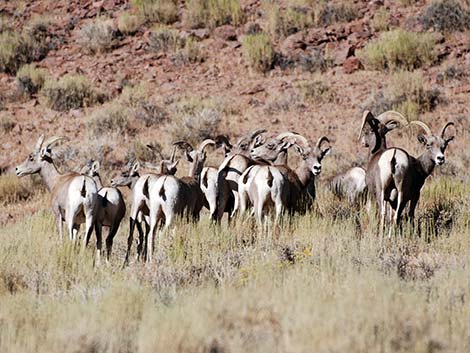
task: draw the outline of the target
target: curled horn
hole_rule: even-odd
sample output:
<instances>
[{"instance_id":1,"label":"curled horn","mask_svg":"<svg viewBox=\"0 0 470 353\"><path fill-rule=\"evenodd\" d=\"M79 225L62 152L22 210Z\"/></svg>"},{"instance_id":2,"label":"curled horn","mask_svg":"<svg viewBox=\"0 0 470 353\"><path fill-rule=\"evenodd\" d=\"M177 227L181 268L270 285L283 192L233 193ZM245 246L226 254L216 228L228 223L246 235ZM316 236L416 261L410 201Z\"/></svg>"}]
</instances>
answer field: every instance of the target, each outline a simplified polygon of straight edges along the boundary
<instances>
[{"instance_id":1,"label":"curled horn","mask_svg":"<svg viewBox=\"0 0 470 353\"><path fill-rule=\"evenodd\" d=\"M231 149L233 147L229 141L228 137L225 135L219 135L215 137L216 144L219 145L224 144L229 148Z\"/></svg>"},{"instance_id":2,"label":"curled horn","mask_svg":"<svg viewBox=\"0 0 470 353\"><path fill-rule=\"evenodd\" d=\"M296 140L294 141L297 142L299 141L303 143L305 147L309 146L309 142L308 141L304 136L294 132L286 132L278 135L276 138L282 140L288 137L292 137Z\"/></svg>"},{"instance_id":3,"label":"curled horn","mask_svg":"<svg viewBox=\"0 0 470 353\"><path fill-rule=\"evenodd\" d=\"M208 139L204 140L200 145L199 148L198 148L200 152L204 152L205 148L209 145L216 145L216 142L214 140L210 139Z\"/></svg>"},{"instance_id":4,"label":"curled horn","mask_svg":"<svg viewBox=\"0 0 470 353\"><path fill-rule=\"evenodd\" d=\"M428 125L427 126L424 122L417 120L413 121L411 121L410 124L413 124L421 127L425 131L428 136L431 136L432 134L431 130Z\"/></svg>"},{"instance_id":5,"label":"curled horn","mask_svg":"<svg viewBox=\"0 0 470 353\"><path fill-rule=\"evenodd\" d=\"M361 125L358 138L359 141L362 135L363 130L366 123L368 121L373 118L375 118L373 114L369 111L367 109L363 114Z\"/></svg>"},{"instance_id":6,"label":"curled horn","mask_svg":"<svg viewBox=\"0 0 470 353\"><path fill-rule=\"evenodd\" d=\"M194 149L188 142L181 140L182 141L177 141L173 143L173 145L185 150L186 152L190 152L194 150Z\"/></svg>"},{"instance_id":7,"label":"curled horn","mask_svg":"<svg viewBox=\"0 0 470 353\"><path fill-rule=\"evenodd\" d=\"M377 119L384 124L385 124L393 120L398 122L404 126L407 126L409 123L407 119L400 113L395 111L390 110L383 113L376 117L376 119Z\"/></svg>"},{"instance_id":8,"label":"curled horn","mask_svg":"<svg viewBox=\"0 0 470 353\"><path fill-rule=\"evenodd\" d=\"M441 133L441 137L444 138L445 138L445 134L446 130L449 126L454 126L456 125L452 122L448 122L443 128Z\"/></svg>"},{"instance_id":9,"label":"curled horn","mask_svg":"<svg viewBox=\"0 0 470 353\"><path fill-rule=\"evenodd\" d=\"M321 136L323 137L320 137L316 145L320 150L322 145L322 144L326 142L329 144L330 143L329 139L325 136Z\"/></svg>"},{"instance_id":10,"label":"curled horn","mask_svg":"<svg viewBox=\"0 0 470 353\"><path fill-rule=\"evenodd\" d=\"M59 137L58 136L54 136L50 138L45 142L46 149L51 147L58 142L62 140L68 140L68 138L63 136Z\"/></svg>"},{"instance_id":11,"label":"curled horn","mask_svg":"<svg viewBox=\"0 0 470 353\"><path fill-rule=\"evenodd\" d=\"M257 136L263 133L267 132L267 130L265 129L256 129L249 133L248 137L252 140L253 139Z\"/></svg>"},{"instance_id":12,"label":"curled horn","mask_svg":"<svg viewBox=\"0 0 470 353\"><path fill-rule=\"evenodd\" d=\"M147 144L146 147L150 149L153 153L159 156L162 161L164 158L160 150L151 144Z\"/></svg>"},{"instance_id":13,"label":"curled horn","mask_svg":"<svg viewBox=\"0 0 470 353\"><path fill-rule=\"evenodd\" d=\"M45 136L43 135L45 134L42 134L37 141L35 146L35 150L40 150L44 141Z\"/></svg>"}]
</instances>

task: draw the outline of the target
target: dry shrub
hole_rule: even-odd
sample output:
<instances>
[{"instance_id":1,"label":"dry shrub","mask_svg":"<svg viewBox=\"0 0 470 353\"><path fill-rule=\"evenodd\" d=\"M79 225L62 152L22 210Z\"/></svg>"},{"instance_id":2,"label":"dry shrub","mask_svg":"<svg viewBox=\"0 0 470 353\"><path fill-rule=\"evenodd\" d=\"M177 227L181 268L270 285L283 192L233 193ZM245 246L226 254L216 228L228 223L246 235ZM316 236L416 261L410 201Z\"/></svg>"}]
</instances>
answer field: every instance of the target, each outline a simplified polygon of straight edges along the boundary
<instances>
[{"instance_id":1,"label":"dry shrub","mask_svg":"<svg viewBox=\"0 0 470 353\"><path fill-rule=\"evenodd\" d=\"M282 38L288 36L306 28L313 24L314 17L310 7L306 6L290 6L284 11L279 5L272 3L266 3L265 8L267 20L267 32L274 38Z\"/></svg>"},{"instance_id":2,"label":"dry shrub","mask_svg":"<svg viewBox=\"0 0 470 353\"><path fill-rule=\"evenodd\" d=\"M132 35L136 33L143 24L143 19L139 16L128 12L124 12L119 16L118 21L118 28L120 32L126 35Z\"/></svg>"},{"instance_id":3,"label":"dry shrub","mask_svg":"<svg viewBox=\"0 0 470 353\"><path fill-rule=\"evenodd\" d=\"M178 10L177 1L173 0L132 0L131 5L137 9L141 18L145 21L162 23L163 24L170 24L178 20Z\"/></svg>"},{"instance_id":4,"label":"dry shrub","mask_svg":"<svg viewBox=\"0 0 470 353\"><path fill-rule=\"evenodd\" d=\"M175 104L171 117L171 122L168 129L171 137L171 141L181 140L185 140L193 144L199 143L203 140L215 136L217 133L219 124L221 120L222 110L218 103L212 100L204 100L197 97L190 97Z\"/></svg>"},{"instance_id":5,"label":"dry shrub","mask_svg":"<svg viewBox=\"0 0 470 353\"><path fill-rule=\"evenodd\" d=\"M104 94L94 88L90 82L86 77L79 75L65 75L58 80L50 79L46 80L43 88L40 93L46 103L46 105L55 110L62 111L66 111L72 109L77 109L86 106L91 106L97 103L102 103L105 98Z\"/></svg>"},{"instance_id":6,"label":"dry shrub","mask_svg":"<svg viewBox=\"0 0 470 353\"><path fill-rule=\"evenodd\" d=\"M157 26L151 31L149 38L149 46L150 50L157 52L161 52L165 53L170 52L176 52L180 48L184 46L185 42L182 38L180 38L178 30L172 28L168 26Z\"/></svg>"},{"instance_id":7,"label":"dry shrub","mask_svg":"<svg viewBox=\"0 0 470 353\"><path fill-rule=\"evenodd\" d=\"M315 24L318 26L326 26L336 22L349 22L353 20L358 17L358 11L354 4L349 1L338 3L330 3L326 1L321 1L315 9Z\"/></svg>"},{"instance_id":8,"label":"dry shrub","mask_svg":"<svg viewBox=\"0 0 470 353\"><path fill-rule=\"evenodd\" d=\"M28 188L24 186L20 179L14 175L2 175L0 178L0 204L4 205L6 204L15 203L21 200L25 200L29 198L32 194Z\"/></svg>"},{"instance_id":9,"label":"dry shrub","mask_svg":"<svg viewBox=\"0 0 470 353\"><path fill-rule=\"evenodd\" d=\"M275 53L274 48L268 35L264 33L253 34L244 36L242 42L243 52L246 59L250 67L261 72L265 72L269 71L272 67L274 62Z\"/></svg>"},{"instance_id":10,"label":"dry shrub","mask_svg":"<svg viewBox=\"0 0 470 353\"><path fill-rule=\"evenodd\" d=\"M369 43L362 49L357 51L357 55L366 68L376 70L382 70L386 69L393 70L399 69L412 70L428 64L432 64L436 60L435 41L433 34L429 33L414 33L398 29L391 31L382 33L378 39Z\"/></svg>"},{"instance_id":11,"label":"dry shrub","mask_svg":"<svg viewBox=\"0 0 470 353\"><path fill-rule=\"evenodd\" d=\"M312 103L322 103L329 102L333 101L335 97L335 93L327 82L319 78L311 81L301 81L297 83L296 88L299 94L305 102Z\"/></svg>"},{"instance_id":12,"label":"dry shrub","mask_svg":"<svg viewBox=\"0 0 470 353\"><path fill-rule=\"evenodd\" d=\"M371 21L371 26L375 31L379 32L387 30L390 28L389 19L390 21L390 15L388 10L384 8L382 8L376 12L375 13L373 18Z\"/></svg>"},{"instance_id":13,"label":"dry shrub","mask_svg":"<svg viewBox=\"0 0 470 353\"><path fill-rule=\"evenodd\" d=\"M117 31L114 29L112 20L99 18L83 26L82 26L79 32L79 38L78 40L81 45L92 53L96 53L108 51L114 48L116 44L117 40Z\"/></svg>"},{"instance_id":14,"label":"dry shrub","mask_svg":"<svg viewBox=\"0 0 470 353\"><path fill-rule=\"evenodd\" d=\"M9 115L5 115L2 114L1 118L0 116L0 133L3 134L9 133L9 132L13 130L13 129L16 125L13 118Z\"/></svg>"},{"instance_id":15,"label":"dry shrub","mask_svg":"<svg viewBox=\"0 0 470 353\"><path fill-rule=\"evenodd\" d=\"M95 136L111 133L125 133L128 127L128 117L130 113L128 108L117 102L110 102L102 107L94 111L90 116L87 123L87 127L91 134Z\"/></svg>"},{"instance_id":16,"label":"dry shrub","mask_svg":"<svg viewBox=\"0 0 470 353\"><path fill-rule=\"evenodd\" d=\"M435 30L445 32L463 31L470 28L470 13L464 9L458 1L452 0L438 0L431 2L425 9L423 13L419 15L419 20L423 25L426 30L431 28Z\"/></svg>"},{"instance_id":17,"label":"dry shrub","mask_svg":"<svg viewBox=\"0 0 470 353\"><path fill-rule=\"evenodd\" d=\"M185 40L184 47L180 48L172 58L173 61L178 64L195 63L201 63L206 59L206 55L202 47L196 39L190 37Z\"/></svg>"},{"instance_id":18,"label":"dry shrub","mask_svg":"<svg viewBox=\"0 0 470 353\"><path fill-rule=\"evenodd\" d=\"M19 91L24 94L30 95L35 94L40 91L43 86L48 75L48 71L46 69L38 68L33 64L23 65L17 72L16 77L16 81Z\"/></svg>"},{"instance_id":19,"label":"dry shrub","mask_svg":"<svg viewBox=\"0 0 470 353\"><path fill-rule=\"evenodd\" d=\"M192 28L204 28L202 27L214 28L221 25L228 24L239 25L243 23L244 19L244 14L239 0L189 0L186 4L186 15L185 20L186 24Z\"/></svg>"},{"instance_id":20,"label":"dry shrub","mask_svg":"<svg viewBox=\"0 0 470 353\"><path fill-rule=\"evenodd\" d=\"M31 61L31 38L16 32L6 31L0 34L0 72L15 73L21 65L30 61Z\"/></svg>"},{"instance_id":21,"label":"dry shrub","mask_svg":"<svg viewBox=\"0 0 470 353\"><path fill-rule=\"evenodd\" d=\"M426 88L421 71L413 72L402 71L396 73L391 77L390 84L382 91L378 93L373 93L367 102L365 103L364 108L370 110L376 115L388 110L397 110L404 114L410 120L416 120L420 114L425 112L432 111L439 103L443 101L440 90L436 88L432 89Z\"/></svg>"}]
</instances>

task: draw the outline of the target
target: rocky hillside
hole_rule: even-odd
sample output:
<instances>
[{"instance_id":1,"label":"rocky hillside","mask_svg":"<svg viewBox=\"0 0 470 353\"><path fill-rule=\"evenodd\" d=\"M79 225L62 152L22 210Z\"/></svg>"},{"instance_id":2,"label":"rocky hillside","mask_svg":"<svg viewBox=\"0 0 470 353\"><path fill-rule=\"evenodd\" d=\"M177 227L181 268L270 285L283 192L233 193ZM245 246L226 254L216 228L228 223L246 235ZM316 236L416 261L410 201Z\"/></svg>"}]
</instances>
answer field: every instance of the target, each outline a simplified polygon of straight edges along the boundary
<instances>
[{"instance_id":1,"label":"rocky hillside","mask_svg":"<svg viewBox=\"0 0 470 353\"><path fill-rule=\"evenodd\" d=\"M33 1L4 1L0 3L0 169L5 173L24 157L40 134L69 136L70 141L63 146L58 155L64 168L75 168L90 157L102 160L108 169L116 168L134 154L145 161L155 158L144 146L150 142L168 153L170 142L183 138L195 143L203 138L225 132L233 139L256 127L266 127L272 133L290 129L301 132L313 140L325 134L333 140L334 152L326 171L330 175L334 169L362 163L364 152L357 142L358 123L365 108L377 113L389 109L399 110L411 120L419 118L438 131L448 119L456 122L457 139L449 154L449 162L442 171L464 177L470 166L470 154L461 147L469 145L470 76L470 4L468 0L456 1L332 1L292 0L286 1L224 0L136 0L129 2L120 0L94 1L37 0ZM415 131L404 130L393 134L393 142L419 152ZM221 154L215 154L214 161L220 160Z\"/></svg>"}]
</instances>

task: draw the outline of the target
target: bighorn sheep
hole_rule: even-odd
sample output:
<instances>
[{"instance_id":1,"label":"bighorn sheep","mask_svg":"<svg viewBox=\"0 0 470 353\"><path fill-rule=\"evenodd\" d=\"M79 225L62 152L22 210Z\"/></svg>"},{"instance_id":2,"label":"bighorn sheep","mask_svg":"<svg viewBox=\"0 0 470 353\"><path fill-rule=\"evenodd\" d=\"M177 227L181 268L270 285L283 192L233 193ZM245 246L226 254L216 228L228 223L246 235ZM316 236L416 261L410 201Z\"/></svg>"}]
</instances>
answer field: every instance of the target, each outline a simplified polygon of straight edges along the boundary
<instances>
[{"instance_id":1,"label":"bighorn sheep","mask_svg":"<svg viewBox=\"0 0 470 353\"><path fill-rule=\"evenodd\" d=\"M101 239L102 228L103 226L108 227L108 234L106 238L106 249L107 251L106 260L109 261L112 249L114 237L118 230L123 217L124 217L126 210L125 202L121 193L116 187L103 187L103 185L99 173L100 163L97 161L89 160L79 173L87 175L95 180L98 190L98 195L97 210L95 222L95 231L97 235L97 239Z\"/></svg>"},{"instance_id":2,"label":"bighorn sheep","mask_svg":"<svg viewBox=\"0 0 470 353\"><path fill-rule=\"evenodd\" d=\"M366 171L361 167L352 167L345 172L337 175L329 181L329 187L332 192L340 199L345 198L351 203L359 201L366 192Z\"/></svg>"},{"instance_id":3,"label":"bighorn sheep","mask_svg":"<svg viewBox=\"0 0 470 353\"><path fill-rule=\"evenodd\" d=\"M198 149L194 149L190 144L184 141L175 142L174 145L184 150L185 157L189 163L189 173L187 177L178 178L174 176L170 175L155 177L153 182L149 186L148 192L149 200L150 226L150 233L147 239L147 258L149 262L152 260L152 255L154 247L154 240L158 223L164 216L165 222L165 229L169 228L177 216L181 217L185 215L190 219L195 221L199 219L199 214L204 204L205 200L204 195L200 187L200 177L206 157L206 148L211 145L216 145L215 141L206 138L200 145Z\"/></svg>"},{"instance_id":4,"label":"bighorn sheep","mask_svg":"<svg viewBox=\"0 0 470 353\"><path fill-rule=\"evenodd\" d=\"M274 206L276 214L276 221L280 216L285 209L292 215L294 212L305 213L314 201L315 197L315 177L321 173L321 163L323 159L330 151L330 147L323 147L324 144L329 142L328 138L324 136L320 138L315 146L311 147L306 138L301 135L292 133L291 136L295 138L294 146L302 159L298 168L294 171L285 165L281 166L261 166L254 176L249 189L250 197L253 202L255 213L255 217L261 226L265 214L270 208ZM304 146L300 146L297 142L301 142Z\"/></svg>"},{"instance_id":5,"label":"bighorn sheep","mask_svg":"<svg viewBox=\"0 0 470 353\"><path fill-rule=\"evenodd\" d=\"M16 167L16 175L20 177L32 174L39 173L51 194L53 212L54 212L59 230L60 239L62 240L62 222L66 221L70 239L76 241L80 224L85 223L85 231L84 244L87 245L92 232L95 220L95 208L97 201L98 190L96 184L92 178L76 173L70 173L60 174L54 164L52 156L52 147L59 141L64 139L64 137L52 137L45 142L43 134L38 140L33 151L26 159L23 163ZM97 239L98 255L99 257L101 249L99 246L101 240Z\"/></svg>"},{"instance_id":6,"label":"bighorn sheep","mask_svg":"<svg viewBox=\"0 0 470 353\"><path fill-rule=\"evenodd\" d=\"M432 173L436 165L442 165L445 161L445 151L449 143L455 138L454 134L446 138L446 131L449 126L453 126L454 122L448 122L443 128L440 135L433 135L431 129L424 123L420 121L413 121L409 124L414 124L420 126L425 131L426 135L418 134L418 141L426 147L426 150L417 158L410 155L404 150L399 148L390 148L383 152L378 160L377 165L378 173L373 175L375 180L377 196L381 213L380 229L383 229L385 218L385 209L387 201L395 212L394 219L395 224L399 224L402 213L408 202L410 202L409 213L409 218L413 220L415 210L420 197L420 191L425 182L426 178Z\"/></svg>"},{"instance_id":7,"label":"bighorn sheep","mask_svg":"<svg viewBox=\"0 0 470 353\"><path fill-rule=\"evenodd\" d=\"M240 177L238 181L238 198L239 196L238 209L234 209L234 212L239 211L240 214L244 214L248 205L248 201L251 202L249 194L250 186L254 176L261 166L266 164L277 165L287 165L287 151L292 145L291 141L285 140L293 135L292 131L286 133L282 133L277 136L258 146L253 148L251 151L252 158L258 163L247 168Z\"/></svg>"},{"instance_id":8,"label":"bighorn sheep","mask_svg":"<svg viewBox=\"0 0 470 353\"><path fill-rule=\"evenodd\" d=\"M260 135L267 131L264 129L258 129L253 131L247 136L240 139L232 149L219 168L217 179L217 215L216 220L219 221L222 219L224 212L229 211L229 220L233 213L233 209L237 209L238 197L238 179L243 172L250 166L256 164L256 162L250 158L250 153L253 148L261 144L261 139Z\"/></svg>"},{"instance_id":9,"label":"bighorn sheep","mask_svg":"<svg viewBox=\"0 0 470 353\"><path fill-rule=\"evenodd\" d=\"M137 247L137 257L139 260L145 252L144 246L150 230L149 226L150 222L149 215L149 209L148 190L151 177L157 177L161 175L174 175L176 172L176 167L179 161L175 159L175 154L174 152L170 160L163 159L160 163L160 173L147 173L141 176L139 175L140 163L132 159L125 167L119 177L114 178L111 182L111 186L128 186L132 191L132 200L130 216L130 223L126 256L124 264L128 264L132 245L134 228L137 227L139 235ZM145 223L145 235L142 227L142 223Z\"/></svg>"}]
</instances>

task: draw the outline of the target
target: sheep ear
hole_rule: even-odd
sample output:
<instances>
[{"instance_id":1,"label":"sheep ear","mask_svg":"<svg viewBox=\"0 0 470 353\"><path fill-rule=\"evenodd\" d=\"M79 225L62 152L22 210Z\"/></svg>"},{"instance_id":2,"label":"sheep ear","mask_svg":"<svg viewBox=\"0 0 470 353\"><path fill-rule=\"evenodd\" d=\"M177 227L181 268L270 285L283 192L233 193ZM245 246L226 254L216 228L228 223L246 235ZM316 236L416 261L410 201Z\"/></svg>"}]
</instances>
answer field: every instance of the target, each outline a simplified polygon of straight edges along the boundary
<instances>
[{"instance_id":1,"label":"sheep ear","mask_svg":"<svg viewBox=\"0 0 470 353\"><path fill-rule=\"evenodd\" d=\"M50 149L46 148L48 147L42 147L40 153L40 157L43 159L47 157L51 158L51 153Z\"/></svg>"},{"instance_id":2,"label":"sheep ear","mask_svg":"<svg viewBox=\"0 0 470 353\"><path fill-rule=\"evenodd\" d=\"M420 133L417 137L418 141L422 144L426 145L427 143L427 137L425 135L421 134Z\"/></svg>"},{"instance_id":3,"label":"sheep ear","mask_svg":"<svg viewBox=\"0 0 470 353\"><path fill-rule=\"evenodd\" d=\"M391 120L393 121L388 122L385 126L386 131L384 132L388 132L398 127L399 126L398 122Z\"/></svg>"},{"instance_id":4,"label":"sheep ear","mask_svg":"<svg viewBox=\"0 0 470 353\"><path fill-rule=\"evenodd\" d=\"M95 173L100 169L100 165L99 161L94 161L92 165L92 171Z\"/></svg>"},{"instance_id":5,"label":"sheep ear","mask_svg":"<svg viewBox=\"0 0 470 353\"><path fill-rule=\"evenodd\" d=\"M139 170L140 166L140 162L138 161L136 161L132 166L131 170L134 174L135 173Z\"/></svg>"},{"instance_id":6,"label":"sheep ear","mask_svg":"<svg viewBox=\"0 0 470 353\"><path fill-rule=\"evenodd\" d=\"M331 147L327 147L323 150L322 151L322 157L323 157L329 154L331 149Z\"/></svg>"}]
</instances>

